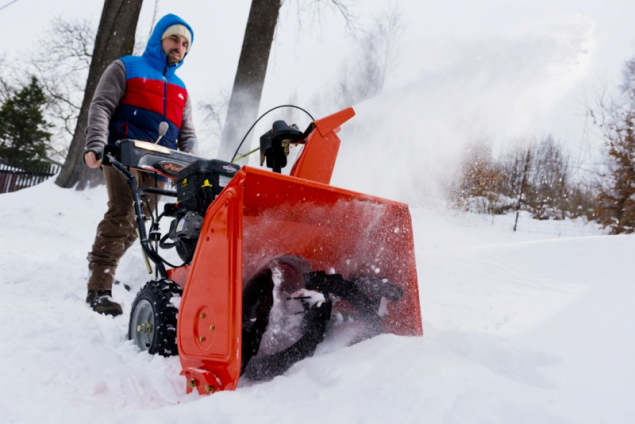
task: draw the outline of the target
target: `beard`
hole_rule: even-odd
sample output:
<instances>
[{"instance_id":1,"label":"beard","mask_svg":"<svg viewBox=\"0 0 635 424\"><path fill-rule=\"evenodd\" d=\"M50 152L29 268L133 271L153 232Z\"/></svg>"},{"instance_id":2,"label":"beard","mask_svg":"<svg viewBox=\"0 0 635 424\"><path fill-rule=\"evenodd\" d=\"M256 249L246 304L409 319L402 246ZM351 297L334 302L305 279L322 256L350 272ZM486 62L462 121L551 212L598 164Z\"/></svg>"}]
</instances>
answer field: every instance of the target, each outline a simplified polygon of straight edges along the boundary
<instances>
[{"instance_id":1,"label":"beard","mask_svg":"<svg viewBox=\"0 0 635 424\"><path fill-rule=\"evenodd\" d=\"M179 63L182 59L177 50L172 50L170 51L169 51L167 56L168 58L168 62L171 63ZM173 55L173 53L176 53L176 55Z\"/></svg>"}]
</instances>

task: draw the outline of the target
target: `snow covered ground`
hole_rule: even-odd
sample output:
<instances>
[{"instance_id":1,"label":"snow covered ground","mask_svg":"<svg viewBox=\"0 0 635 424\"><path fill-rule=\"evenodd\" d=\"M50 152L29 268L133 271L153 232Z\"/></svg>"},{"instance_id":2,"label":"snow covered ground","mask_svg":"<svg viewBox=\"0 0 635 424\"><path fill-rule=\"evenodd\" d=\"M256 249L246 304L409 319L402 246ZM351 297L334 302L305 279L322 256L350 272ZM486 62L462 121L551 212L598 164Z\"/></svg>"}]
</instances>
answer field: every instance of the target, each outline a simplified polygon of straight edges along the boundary
<instances>
[{"instance_id":1,"label":"snow covered ground","mask_svg":"<svg viewBox=\"0 0 635 424\"><path fill-rule=\"evenodd\" d=\"M344 349L322 348L317 355L297 364L284 375L264 384L243 383L238 390L205 397L186 395L178 358L153 357L139 352L126 339L127 321L135 290L147 279L137 245L123 259L117 277L133 286L131 293L116 285L115 297L124 303L124 316L115 319L94 314L84 302L87 273L85 259L96 224L104 210L105 188L78 192L61 189L49 181L33 188L0 196L0 407L0 423L199 423L388 423L635 423L635 333L634 236L606 236L594 228L590 237L559 237L545 233L514 233L506 226L465 224L465 219L420 208L412 210L425 337L409 338L384 335Z\"/></svg>"},{"instance_id":2,"label":"snow covered ground","mask_svg":"<svg viewBox=\"0 0 635 424\"><path fill-rule=\"evenodd\" d=\"M316 356L297 364L285 375L263 384L241 383L239 390L203 397L186 394L178 358L153 357L137 351L126 339L128 314L136 291L147 279L138 246L133 247L119 266L118 278L134 287L130 293L115 285L115 298L123 303L124 315L115 319L94 314L84 302L87 273L85 257L105 206L105 188L80 192L60 189L50 181L17 193L0 195L0 423L321 423L635 423L635 363L635 236L608 236L593 226L570 222L540 222L522 218L517 234L512 232L513 218L449 214L435 205L440 180L451 174L466 143L488 138L497 145L551 133L580 152L586 151L586 93L598 78L611 86L632 50L632 1L413 2L396 0L407 19L396 73L382 96L355 106L358 117L342 128L342 156L333 176L335 185L410 203L413 220L425 337L407 338L384 335L345 349L321 348ZM352 49L345 46L344 26L335 21L298 44L297 16L287 12L280 28L261 107L263 111L297 96L305 108L315 91L324 92ZM197 27L197 46L181 75L198 100L232 83L249 2L181 1L177 10L167 1L159 13L177 12ZM99 18L99 3L39 0L16 3L1 30L11 35L12 46L22 56L52 15ZM389 2L364 1L364 20ZM152 7L144 9L141 26L149 24ZM207 140L202 151L214 151Z\"/></svg>"}]
</instances>

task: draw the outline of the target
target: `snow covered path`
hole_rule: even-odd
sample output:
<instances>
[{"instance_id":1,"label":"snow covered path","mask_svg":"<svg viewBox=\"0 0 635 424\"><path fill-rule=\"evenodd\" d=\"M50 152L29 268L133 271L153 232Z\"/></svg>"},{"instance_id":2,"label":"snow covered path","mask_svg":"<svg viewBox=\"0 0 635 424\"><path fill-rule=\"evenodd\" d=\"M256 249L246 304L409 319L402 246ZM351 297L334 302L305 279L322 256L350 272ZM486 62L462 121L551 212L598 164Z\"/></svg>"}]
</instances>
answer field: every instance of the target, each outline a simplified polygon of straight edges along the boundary
<instances>
[{"instance_id":1,"label":"snow covered path","mask_svg":"<svg viewBox=\"0 0 635 424\"><path fill-rule=\"evenodd\" d=\"M635 320L635 236L601 236L566 239L509 233L493 228L467 228L422 210L412 210L425 334L424 338L401 338L387 334L339 351L324 346L315 357L299 363L285 375L262 384L243 383L237 391L220 393L210 397L186 396L178 358L153 357L137 352L126 339L127 315L135 293L116 286L114 296L124 302L124 316L114 319L93 314L84 303L86 272L85 259L96 223L103 212L105 193L103 188L81 193L59 189L51 182L0 198L0 423L60 422L179 423L203 422L226 423L325 423L418 423L635 423L635 332L632 327ZM123 260L117 277L138 287L147 279L136 247Z\"/></svg>"}]
</instances>

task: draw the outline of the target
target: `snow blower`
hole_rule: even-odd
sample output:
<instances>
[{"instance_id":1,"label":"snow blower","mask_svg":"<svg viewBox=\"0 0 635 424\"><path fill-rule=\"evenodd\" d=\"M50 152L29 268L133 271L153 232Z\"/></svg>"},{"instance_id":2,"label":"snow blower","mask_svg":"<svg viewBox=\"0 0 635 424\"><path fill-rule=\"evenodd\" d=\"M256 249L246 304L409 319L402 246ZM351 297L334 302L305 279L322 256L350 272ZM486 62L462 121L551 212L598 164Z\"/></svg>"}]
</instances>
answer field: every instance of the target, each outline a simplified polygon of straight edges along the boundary
<instances>
[{"instance_id":1,"label":"snow blower","mask_svg":"<svg viewBox=\"0 0 635 424\"><path fill-rule=\"evenodd\" d=\"M129 337L139 349L166 356L178 354L189 391L196 390L202 394L235 389L241 376L254 380L267 380L287 371L293 364L313 354L321 342L348 345L382 333L412 336L422 336L422 330L411 218L406 204L329 186L340 143L337 134L340 126L355 115L352 107L312 122L304 132L279 120L260 139L261 163L271 170L206 159L146 142L123 140L106 150L104 164L113 166L126 177L132 190L141 246L148 266L155 263L155 279L143 285L131 307ZM176 190L139 188L130 168L156 173L172 180ZM177 202L165 204L162 215L152 217L148 233L142 206L148 195L175 197ZM304 146L288 177L280 172L287 164L290 146ZM164 259L159 251L174 248L184 264L175 266ZM158 223L162 217L173 217L168 233L162 235Z\"/></svg>"}]
</instances>

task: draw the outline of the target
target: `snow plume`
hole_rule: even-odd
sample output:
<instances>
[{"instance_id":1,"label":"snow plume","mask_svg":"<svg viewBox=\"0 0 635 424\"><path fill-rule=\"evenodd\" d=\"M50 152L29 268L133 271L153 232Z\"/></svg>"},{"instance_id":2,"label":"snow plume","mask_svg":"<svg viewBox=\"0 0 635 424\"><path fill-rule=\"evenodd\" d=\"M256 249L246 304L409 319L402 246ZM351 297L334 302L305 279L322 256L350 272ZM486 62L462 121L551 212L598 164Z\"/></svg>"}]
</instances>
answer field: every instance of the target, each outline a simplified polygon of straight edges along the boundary
<instances>
[{"instance_id":1,"label":"snow plume","mask_svg":"<svg viewBox=\"0 0 635 424\"><path fill-rule=\"evenodd\" d=\"M334 175L333 184L406 202L412 205L425 203L427 198L437 199L442 192L442 187L457 165L460 152L467 143L486 138L498 147L505 143L546 131L550 112L579 80L586 74L594 44L593 34L594 24L584 17L572 17L542 24L532 30L515 36L470 40L435 40L435 47L419 45L408 54L427 54L435 51L434 67L419 69L415 78L407 85L355 106L357 116L343 127L340 136L342 140L339 162Z\"/></svg>"}]
</instances>

